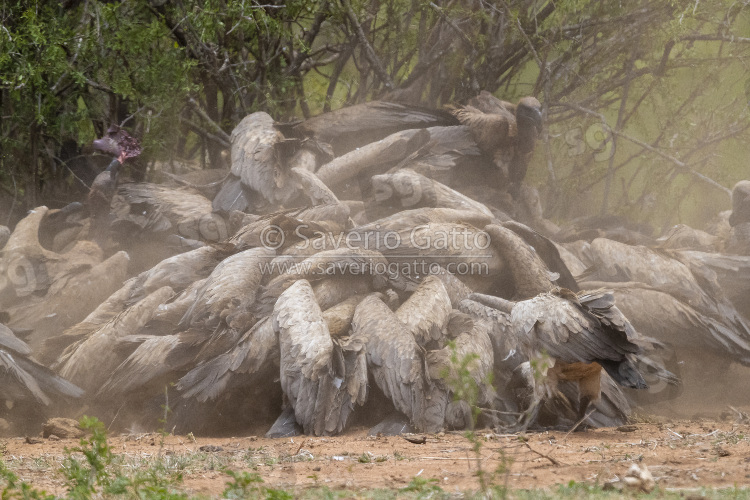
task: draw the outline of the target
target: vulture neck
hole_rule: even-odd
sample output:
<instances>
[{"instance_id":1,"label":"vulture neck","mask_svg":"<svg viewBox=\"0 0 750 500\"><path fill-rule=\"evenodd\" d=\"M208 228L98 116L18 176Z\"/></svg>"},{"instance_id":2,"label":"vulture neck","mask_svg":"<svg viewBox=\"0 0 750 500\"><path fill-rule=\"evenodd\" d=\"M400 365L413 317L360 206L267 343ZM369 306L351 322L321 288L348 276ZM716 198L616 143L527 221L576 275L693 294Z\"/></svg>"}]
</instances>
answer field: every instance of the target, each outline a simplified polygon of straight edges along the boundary
<instances>
[{"instance_id":1,"label":"vulture neck","mask_svg":"<svg viewBox=\"0 0 750 500\"><path fill-rule=\"evenodd\" d=\"M499 250L502 256L507 263L513 279L516 291L515 298L519 300L524 300L553 290L557 287L550 281L550 272L539 257L531 247L512 231L501 226L493 225L487 226L486 230L491 238L492 245Z\"/></svg>"},{"instance_id":2,"label":"vulture neck","mask_svg":"<svg viewBox=\"0 0 750 500\"><path fill-rule=\"evenodd\" d=\"M110 172L112 178L116 178L118 172L121 165L121 162L116 158L112 160L108 166L105 171Z\"/></svg>"}]
</instances>

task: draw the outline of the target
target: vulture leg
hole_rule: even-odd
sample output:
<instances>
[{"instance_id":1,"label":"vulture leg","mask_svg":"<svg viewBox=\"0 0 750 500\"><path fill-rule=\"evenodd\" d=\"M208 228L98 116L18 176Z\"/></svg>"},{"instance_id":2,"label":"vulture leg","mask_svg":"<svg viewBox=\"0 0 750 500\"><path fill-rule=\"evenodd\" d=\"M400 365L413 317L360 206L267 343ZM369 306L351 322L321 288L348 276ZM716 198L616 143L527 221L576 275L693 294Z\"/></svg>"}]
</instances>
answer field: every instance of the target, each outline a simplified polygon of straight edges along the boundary
<instances>
[{"instance_id":1,"label":"vulture leg","mask_svg":"<svg viewBox=\"0 0 750 500\"><path fill-rule=\"evenodd\" d=\"M511 427L508 431L512 433L521 432L526 432L531 425L535 423L539 415L540 410L542 407L542 395L535 391L534 390L533 398L529 407L521 416L516 425Z\"/></svg>"}]
</instances>

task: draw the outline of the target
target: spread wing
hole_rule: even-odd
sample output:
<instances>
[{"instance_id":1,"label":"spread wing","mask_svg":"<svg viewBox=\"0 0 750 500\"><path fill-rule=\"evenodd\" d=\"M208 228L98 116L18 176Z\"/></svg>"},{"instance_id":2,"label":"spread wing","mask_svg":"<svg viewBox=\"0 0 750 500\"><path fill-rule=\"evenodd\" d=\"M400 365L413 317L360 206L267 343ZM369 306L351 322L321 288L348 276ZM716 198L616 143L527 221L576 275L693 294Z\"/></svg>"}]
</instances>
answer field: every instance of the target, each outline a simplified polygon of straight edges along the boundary
<instances>
[{"instance_id":1,"label":"spread wing","mask_svg":"<svg viewBox=\"0 0 750 500\"><path fill-rule=\"evenodd\" d=\"M126 337L136 335L153 316L159 305L166 303L175 294L170 287L163 287L128 308L103 325L88 337L71 346L58 358L59 374L87 391L96 391L114 370L129 354L128 349L137 347L129 342Z\"/></svg>"},{"instance_id":2,"label":"spread wing","mask_svg":"<svg viewBox=\"0 0 750 500\"><path fill-rule=\"evenodd\" d=\"M706 316L678 299L664 292L639 283L614 283L586 282L590 286L606 285L611 289L618 307L630 320L637 331L671 345L697 349L709 349L723 355L729 354L736 360L747 364L750 360L750 343L733 329L720 320Z\"/></svg>"},{"instance_id":3,"label":"spread wing","mask_svg":"<svg viewBox=\"0 0 750 500\"><path fill-rule=\"evenodd\" d=\"M180 322L180 326L186 327L214 329L223 321L229 321L229 316L247 309L255 302L255 296L262 280L264 272L264 264L268 264L275 254L273 250L261 247L243 251L229 257L218 264L197 294L196 298L193 304L187 311Z\"/></svg>"},{"instance_id":4,"label":"spread wing","mask_svg":"<svg viewBox=\"0 0 750 500\"><path fill-rule=\"evenodd\" d=\"M361 146L378 140L398 131L407 129L456 124L455 119L446 112L384 101L374 101L366 103L350 106L316 116L304 121L295 128L303 135L313 137L320 141L331 144L336 155L340 155Z\"/></svg>"},{"instance_id":5,"label":"spread wing","mask_svg":"<svg viewBox=\"0 0 750 500\"><path fill-rule=\"evenodd\" d=\"M566 363L580 362L585 363L599 362L603 366L609 362L625 362L627 355L639 352L639 347L630 341L624 327L620 327L613 319L608 326L575 302L550 294L543 294L532 299L516 303L511 313L511 321L519 339L519 344L530 358L545 353L551 357ZM614 303L614 299L610 293L597 296L598 300Z\"/></svg>"},{"instance_id":6,"label":"spread wing","mask_svg":"<svg viewBox=\"0 0 750 500\"><path fill-rule=\"evenodd\" d=\"M271 373L278 365L279 355L279 345L277 336L270 316L262 319L243 335L233 348L209 361L194 368L180 379L177 386L185 398L195 397L199 402L215 400L222 395L239 387L250 385L255 381L260 381L259 377Z\"/></svg>"}]
</instances>

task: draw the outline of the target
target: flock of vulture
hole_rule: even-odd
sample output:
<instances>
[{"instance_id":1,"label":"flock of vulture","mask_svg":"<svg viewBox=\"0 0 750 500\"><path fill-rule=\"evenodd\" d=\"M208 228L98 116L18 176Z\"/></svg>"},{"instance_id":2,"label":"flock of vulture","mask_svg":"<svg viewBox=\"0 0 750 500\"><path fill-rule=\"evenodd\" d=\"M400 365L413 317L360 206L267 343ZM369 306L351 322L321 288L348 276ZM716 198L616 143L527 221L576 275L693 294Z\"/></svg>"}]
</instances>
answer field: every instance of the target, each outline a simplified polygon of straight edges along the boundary
<instances>
[{"instance_id":1,"label":"flock of vulture","mask_svg":"<svg viewBox=\"0 0 750 500\"><path fill-rule=\"evenodd\" d=\"M381 101L352 106L295 123L278 123L261 111L245 117L231 134L231 171L208 170L179 175L164 173L164 183L128 183L121 171L141 152L137 141L116 127L93 145L116 159L94 180L87 200L54 210L38 206L11 230L0 226L0 389L4 424L17 433L45 416L95 414L117 429L154 428L168 406L168 426L182 432L227 433L267 421L270 436L337 434L354 425L372 426L371 433L430 432L484 425L514 430L622 425L637 406L679 398L689 372L706 372L706 356L713 355L725 370L731 364L750 365L750 180L736 184L731 212L720 214L710 233L679 225L657 239L608 216L579 219L562 228L542 216L539 193L523 181L542 125L541 105L531 96L513 105L484 92L464 105L440 111Z\"/></svg>"}]
</instances>

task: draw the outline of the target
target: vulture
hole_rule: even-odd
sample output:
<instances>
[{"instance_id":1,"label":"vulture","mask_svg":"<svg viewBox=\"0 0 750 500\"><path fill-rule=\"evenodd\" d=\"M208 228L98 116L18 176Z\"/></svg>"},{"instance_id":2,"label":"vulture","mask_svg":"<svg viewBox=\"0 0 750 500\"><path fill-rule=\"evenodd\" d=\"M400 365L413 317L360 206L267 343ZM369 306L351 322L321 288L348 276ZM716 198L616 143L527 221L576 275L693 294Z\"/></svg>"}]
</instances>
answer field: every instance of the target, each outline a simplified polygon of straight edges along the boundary
<instances>
[{"instance_id":1,"label":"vulture","mask_svg":"<svg viewBox=\"0 0 750 500\"><path fill-rule=\"evenodd\" d=\"M747 338L739 334L725 318L708 316L673 295L647 284L635 282L609 282L593 281L581 283L590 288L607 287L613 295L619 308L629 319L637 331L677 349L691 349L697 351L712 351L718 355L747 365L750 361L750 343Z\"/></svg>"},{"instance_id":2,"label":"vulture","mask_svg":"<svg viewBox=\"0 0 750 500\"><path fill-rule=\"evenodd\" d=\"M731 254L747 256L750 256L750 181L746 180L742 180L735 185L732 192L732 212L729 218L729 223L731 227L726 245L726 251Z\"/></svg>"},{"instance_id":3,"label":"vulture","mask_svg":"<svg viewBox=\"0 0 750 500\"><path fill-rule=\"evenodd\" d=\"M91 334L68 347L60 356L54 366L60 375L90 392L95 392L129 354L134 349L138 346L139 339L135 337L140 330L154 315L158 306L167 302L175 294L171 288L165 286L155 291L140 301L120 313Z\"/></svg>"},{"instance_id":4,"label":"vulture","mask_svg":"<svg viewBox=\"0 0 750 500\"><path fill-rule=\"evenodd\" d=\"M323 435L336 434L343 430L355 404L364 405L367 393L367 367L364 350L358 347L342 347L331 335L322 311L317 303L311 285L305 280L298 280L283 292L274 306L273 325L279 336L280 358L280 379L282 388L288 402L294 410L295 418L306 434Z\"/></svg>"},{"instance_id":5,"label":"vulture","mask_svg":"<svg viewBox=\"0 0 750 500\"><path fill-rule=\"evenodd\" d=\"M489 225L485 229L508 262L515 288L515 296L524 299L511 306L506 302L500 305L500 309L510 310L511 331L516 338L514 342L523 356L530 361L535 381L532 401L519 424L524 431L536 420L542 400L556 396L558 380L576 381L579 387L579 396L576 411L578 419L583 419L590 403L599 400L601 395L600 382L602 368L618 383L626 387L645 388L646 382L636 368L636 359L646 344L616 306L612 292L599 291L577 293L553 285L552 281L558 277L550 272L535 252L510 230L498 225Z\"/></svg>"},{"instance_id":6,"label":"vulture","mask_svg":"<svg viewBox=\"0 0 750 500\"><path fill-rule=\"evenodd\" d=\"M745 223L750 223L750 180L742 180L735 185L732 191L732 212L729 218L729 223L731 226L735 226Z\"/></svg>"},{"instance_id":7,"label":"vulture","mask_svg":"<svg viewBox=\"0 0 750 500\"><path fill-rule=\"evenodd\" d=\"M377 142L373 142L342 155L321 166L316 173L322 182L329 186L346 186L348 181L371 169L381 166L400 165L427 144L430 136L429 132L423 129L410 129L394 133Z\"/></svg>"},{"instance_id":8,"label":"vulture","mask_svg":"<svg viewBox=\"0 0 750 500\"><path fill-rule=\"evenodd\" d=\"M35 361L31 356L32 351L28 344L17 338L7 326L0 324L0 379L2 383L0 391L0 397L6 401L19 402L30 401L36 404L47 406L51 404L54 400L63 401L68 398L80 398L84 392L78 387L57 375L46 367Z\"/></svg>"},{"instance_id":9,"label":"vulture","mask_svg":"<svg viewBox=\"0 0 750 500\"><path fill-rule=\"evenodd\" d=\"M713 251L721 247L721 242L719 237L693 228L684 224L678 224L669 229L664 235L656 240L655 248L678 250L686 249L709 252Z\"/></svg>"},{"instance_id":10,"label":"vulture","mask_svg":"<svg viewBox=\"0 0 750 500\"><path fill-rule=\"evenodd\" d=\"M8 278L0 281L0 309L6 308L22 299L28 302L28 297L46 293L54 283L66 281L78 275L85 273L103 260L103 253L99 246L90 241L78 241L68 252L60 253L49 250L40 243L40 225L49 212L48 207L42 206L34 209L18 223L0 252L3 278Z\"/></svg>"},{"instance_id":11,"label":"vulture","mask_svg":"<svg viewBox=\"0 0 750 500\"><path fill-rule=\"evenodd\" d=\"M468 127L481 151L490 158L499 170L503 182L508 184L512 193L517 193L524 178L538 137L542 129L542 118L541 105L535 97L523 97L515 106L495 98L487 92L483 92L475 99L465 106L457 108L454 113L461 124Z\"/></svg>"},{"instance_id":12,"label":"vulture","mask_svg":"<svg viewBox=\"0 0 750 500\"><path fill-rule=\"evenodd\" d=\"M112 205L112 230L117 232L121 240L142 234L169 235L176 234L186 239L217 242L226 239L229 235L228 225L222 217L212 213L211 201L193 189L185 187L171 187L149 183L127 183L120 186Z\"/></svg>"},{"instance_id":13,"label":"vulture","mask_svg":"<svg viewBox=\"0 0 750 500\"><path fill-rule=\"evenodd\" d=\"M453 310L446 330L452 343L440 349L428 351L425 356L428 377L446 392L452 401L446 406L446 426L461 429L474 427L473 409L469 407L470 402L485 408L490 408L494 405L495 391L491 383L495 361L492 344L488 333L491 328L489 322L473 321L467 314ZM456 373L456 365L467 370L474 383L467 388ZM477 394L471 394L475 389Z\"/></svg>"},{"instance_id":14,"label":"vulture","mask_svg":"<svg viewBox=\"0 0 750 500\"><path fill-rule=\"evenodd\" d=\"M489 236L492 245L505 261L514 263L510 266L510 271L513 278L514 291L513 296L517 299L524 299L533 297L541 293L550 291L557 287L554 282L560 278L560 274L551 272L536 251L519 236L509 229L499 225L493 224L485 227L486 232Z\"/></svg>"},{"instance_id":15,"label":"vulture","mask_svg":"<svg viewBox=\"0 0 750 500\"><path fill-rule=\"evenodd\" d=\"M177 388L184 398L195 398L200 402L213 401L223 394L231 392L235 386L247 385L254 380L261 381L260 376L271 374L274 369L278 370L279 360L279 342L270 316L260 320L240 338L236 345L229 350L202 364L198 365L182 377L177 384Z\"/></svg>"},{"instance_id":16,"label":"vulture","mask_svg":"<svg viewBox=\"0 0 750 500\"><path fill-rule=\"evenodd\" d=\"M514 304L511 314L512 327L522 354L529 360L534 371L534 390L533 399L521 422L521 427L524 431L537 417L543 398L551 398L558 393L558 380L576 381L578 385L578 402L576 416L578 420L583 420L590 404L601 399L601 372L603 368L619 385L635 389L648 388L645 380L636 367L636 357L643 351L638 342L636 331L616 306L613 293L601 290L576 294L564 288Z\"/></svg>"},{"instance_id":17,"label":"vulture","mask_svg":"<svg viewBox=\"0 0 750 500\"><path fill-rule=\"evenodd\" d=\"M355 311L352 323L352 332L348 345L352 349L357 349L366 353L367 366L374 382L387 398L391 400L395 408L409 419L413 426L420 431L435 432L442 428L444 416L438 413L425 413L428 403L423 352L412 334L384 302L376 295L371 294L359 303Z\"/></svg>"},{"instance_id":18,"label":"vulture","mask_svg":"<svg viewBox=\"0 0 750 500\"><path fill-rule=\"evenodd\" d=\"M410 277L391 273L388 261L380 252L356 247L321 251L299 262L286 266L277 261L270 266L273 272L273 265L278 264L277 270L282 270L262 288L252 310L258 317L266 314L276 301L280 294L294 282L300 279L304 279L314 284L318 281L331 277L356 276L362 281L365 277L370 279L374 288L378 289L389 286L402 290L414 290L417 285Z\"/></svg>"},{"instance_id":19,"label":"vulture","mask_svg":"<svg viewBox=\"0 0 750 500\"><path fill-rule=\"evenodd\" d=\"M590 404L587 421L597 427L614 427L626 424L631 413L631 403L621 387L605 371L601 373L601 398ZM540 406L537 422L541 428L549 427L567 430L578 423L578 408L573 406L572 401L576 401L578 397L578 385L575 381L559 380L557 385L558 393L550 399L545 400ZM512 373L512 378L509 384L510 390L518 401L520 408L527 408L533 400L535 382L533 369L530 362L526 361L520 364Z\"/></svg>"},{"instance_id":20,"label":"vulture","mask_svg":"<svg viewBox=\"0 0 750 500\"><path fill-rule=\"evenodd\" d=\"M177 333L149 335L144 330L145 322L134 336L140 343L113 371L99 391L99 397L114 398L138 389L163 387L161 380L171 381L191 368L191 364L205 361L229 350L254 323L256 319L248 310L253 303L263 274L262 266L272 258L274 251L260 247L243 251L221 261L197 290L193 300L176 326ZM159 311L158 307L148 320L155 320Z\"/></svg>"},{"instance_id":21,"label":"vulture","mask_svg":"<svg viewBox=\"0 0 750 500\"><path fill-rule=\"evenodd\" d=\"M349 224L350 209L346 204L340 203L323 204L305 208L280 211L263 216L242 226L228 241L233 244L239 249L261 246L282 249L301 241L310 245L308 240L321 233L326 234L338 234L343 232Z\"/></svg>"},{"instance_id":22,"label":"vulture","mask_svg":"<svg viewBox=\"0 0 750 500\"><path fill-rule=\"evenodd\" d=\"M264 267L275 255L274 250L258 247L235 254L223 260L215 267L202 287L198 291L194 303L185 313L178 326L186 328L198 328L213 332L223 323L232 327L235 320L241 322L253 304L264 273Z\"/></svg>"},{"instance_id":23,"label":"vulture","mask_svg":"<svg viewBox=\"0 0 750 500\"><path fill-rule=\"evenodd\" d=\"M276 127L273 118L265 112L259 111L246 116L233 130L231 136L231 171L228 178L213 201L213 210L219 212L229 212L233 210L245 211L249 209L259 210L268 205L285 204L292 200L297 194L297 187L286 168L286 161L292 154L292 145Z\"/></svg>"},{"instance_id":24,"label":"vulture","mask_svg":"<svg viewBox=\"0 0 750 500\"><path fill-rule=\"evenodd\" d=\"M129 254L120 250L105 260L90 267L86 267L74 275L60 274L42 297L28 297L16 306L4 308L10 316L8 326L14 329L23 329L31 332L25 338L36 351L50 338L83 320L95 309L102 299L113 293L127 277L130 261Z\"/></svg>"},{"instance_id":25,"label":"vulture","mask_svg":"<svg viewBox=\"0 0 750 500\"><path fill-rule=\"evenodd\" d=\"M591 242L589 251L594 265L585 273L585 279L592 281L632 282L641 282L661 291L668 293L706 316L715 318L728 326L743 343L750 341L750 326L747 319L743 317L725 295L717 281L715 273L698 261L689 266L670 256L642 246L631 246L610 240L599 238Z\"/></svg>"}]
</instances>

